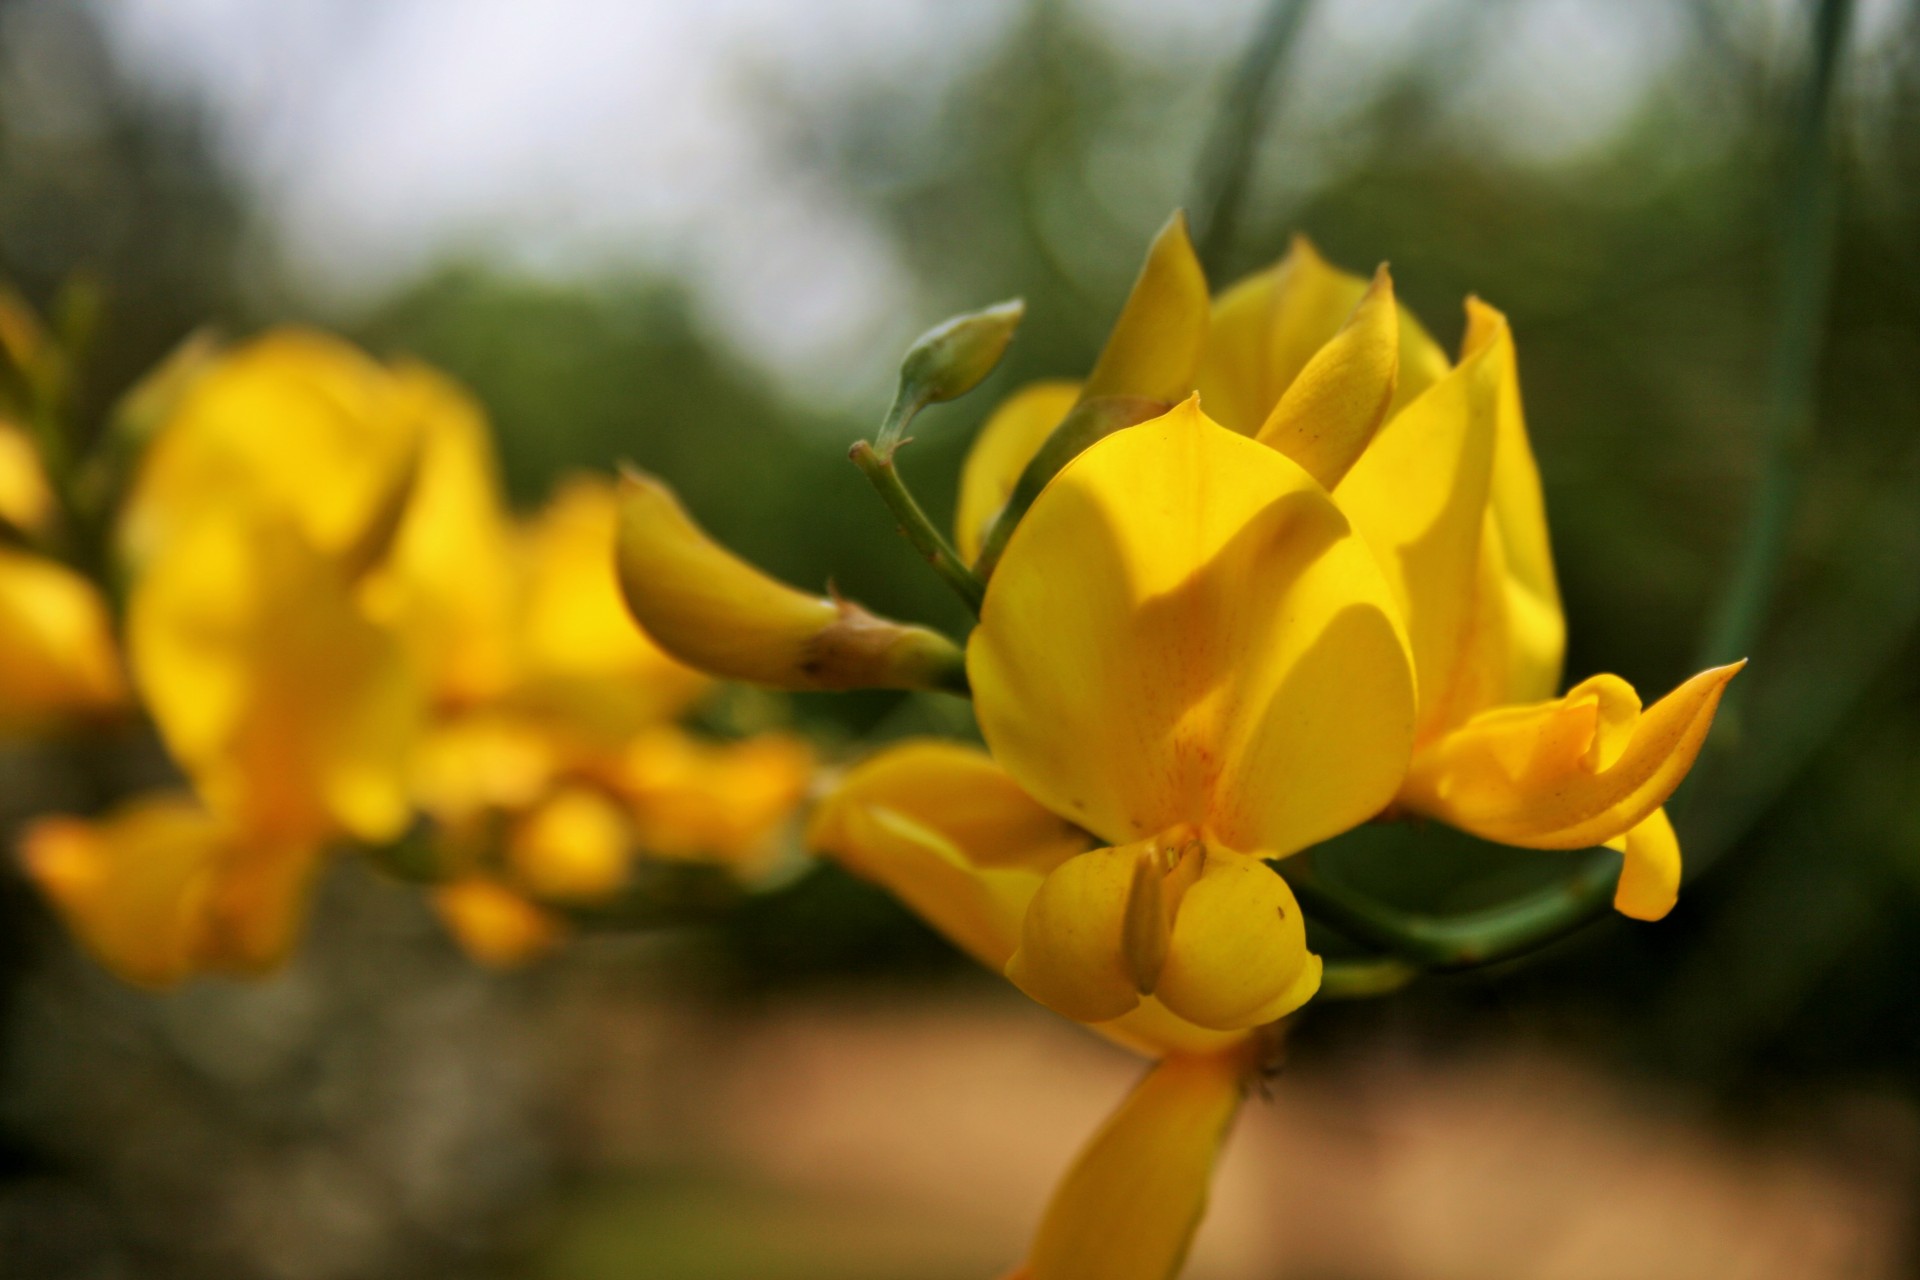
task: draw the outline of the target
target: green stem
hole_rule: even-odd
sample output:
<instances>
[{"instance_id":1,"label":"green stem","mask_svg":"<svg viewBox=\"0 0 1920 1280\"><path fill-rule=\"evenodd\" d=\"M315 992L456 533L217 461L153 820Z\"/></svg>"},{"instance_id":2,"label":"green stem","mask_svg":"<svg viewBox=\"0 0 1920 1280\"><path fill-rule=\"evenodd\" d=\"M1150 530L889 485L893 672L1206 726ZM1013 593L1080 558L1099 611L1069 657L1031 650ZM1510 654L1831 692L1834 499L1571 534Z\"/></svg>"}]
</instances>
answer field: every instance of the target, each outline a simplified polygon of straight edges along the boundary
<instances>
[{"instance_id":1,"label":"green stem","mask_svg":"<svg viewBox=\"0 0 1920 1280\"><path fill-rule=\"evenodd\" d=\"M1409 985L1420 976L1421 970L1408 962L1394 957L1378 957L1360 960L1336 960L1325 963L1317 1000L1348 1000L1374 998L1391 994Z\"/></svg>"},{"instance_id":2,"label":"green stem","mask_svg":"<svg viewBox=\"0 0 1920 1280\"><path fill-rule=\"evenodd\" d=\"M1717 665L1744 656L1756 640L1775 592L1790 523L1811 453L1820 351L1832 282L1837 199L1831 144L1833 98L1852 9L1852 0L1819 0L1813 5L1811 58L1799 103L1780 231L1781 263L1769 384L1762 425L1763 452L1760 475L1738 558L1703 636L1699 665Z\"/></svg>"},{"instance_id":3,"label":"green stem","mask_svg":"<svg viewBox=\"0 0 1920 1280\"><path fill-rule=\"evenodd\" d=\"M1619 876L1619 855L1600 851L1588 856L1567 880L1549 888L1482 911L1442 917L1404 911L1325 878L1297 859L1280 865L1304 909L1357 940L1381 947L1426 970L1460 970L1499 962L1542 948L1591 922L1606 911Z\"/></svg>"},{"instance_id":4,"label":"green stem","mask_svg":"<svg viewBox=\"0 0 1920 1280\"><path fill-rule=\"evenodd\" d=\"M954 548L932 523L904 483L894 466L891 449L882 452L866 441L859 441L850 450L850 458L866 477L893 514L901 531L933 568L977 617L984 597L984 588L979 578L970 570Z\"/></svg>"},{"instance_id":5,"label":"green stem","mask_svg":"<svg viewBox=\"0 0 1920 1280\"><path fill-rule=\"evenodd\" d=\"M1264 13L1221 100L1202 155L1192 213L1198 256L1211 279L1222 275L1238 226L1252 171L1252 153L1270 110L1272 78L1299 34L1311 5L1310 0L1272 0Z\"/></svg>"},{"instance_id":6,"label":"green stem","mask_svg":"<svg viewBox=\"0 0 1920 1280\"><path fill-rule=\"evenodd\" d=\"M873 447L875 451L890 461L900 445L906 428L928 402L924 391L917 392L904 378L896 396L876 436Z\"/></svg>"}]
</instances>

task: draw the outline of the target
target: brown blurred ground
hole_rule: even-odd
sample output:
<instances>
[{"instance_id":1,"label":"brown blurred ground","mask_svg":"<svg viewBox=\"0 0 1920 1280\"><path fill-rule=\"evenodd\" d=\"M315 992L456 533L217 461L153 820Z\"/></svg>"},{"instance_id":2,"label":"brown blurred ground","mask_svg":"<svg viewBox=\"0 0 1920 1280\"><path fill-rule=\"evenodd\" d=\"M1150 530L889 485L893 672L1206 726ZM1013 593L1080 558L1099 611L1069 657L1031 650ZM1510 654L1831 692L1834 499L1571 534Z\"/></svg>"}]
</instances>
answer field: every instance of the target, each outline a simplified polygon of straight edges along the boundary
<instances>
[{"instance_id":1,"label":"brown blurred ground","mask_svg":"<svg viewBox=\"0 0 1920 1280\"><path fill-rule=\"evenodd\" d=\"M332 879L313 943L285 973L258 985L206 982L158 1000L127 991L59 941L48 947L13 1012L21 1047L5 1076L6 1122L44 1152L40 1173L0 1195L0 1276L10 1280L149 1280L213 1274L295 1280L380 1280L401 1275L550 1280L988 1280L1019 1255L1057 1176L1142 1069L1136 1061L978 974L905 989L860 985L726 997L711 982L712 943L694 932L593 938L553 963L501 977L474 970L404 889L345 874ZM1322 1014L1291 1066L1242 1112L1189 1280L1627 1280L1761 1278L1875 1280L1910 1275L1920 1114L1894 1096L1826 1090L1790 1107L1732 1107L1740 1132L1670 1087L1611 1078L1529 1023L1505 1037L1370 1019L1331 1037Z\"/></svg>"},{"instance_id":2,"label":"brown blurred ground","mask_svg":"<svg viewBox=\"0 0 1920 1280\"><path fill-rule=\"evenodd\" d=\"M1731 1136L1653 1088L1631 1089L1537 1046L1481 1046L1454 1060L1383 1042L1348 1060L1289 1071L1242 1114L1189 1274L1195 1280L1267 1277L1578 1280L1673 1277L1888 1278L1908 1274L1905 1241L1919 1127L1909 1104L1872 1096L1831 1101L1786 1131ZM977 994L906 1007L883 1000L812 1002L726 1017L633 999L576 1010L595 1024L577 1108L578 1159L628 1183L576 1212L543 1276L641 1274L594 1264L648 1259L644 1220L675 1236L693 1214L711 1234L710 1254L657 1276L988 1276L1019 1252L1054 1178L1140 1070L1131 1058L1017 1000ZM706 1193L669 1192L669 1211L641 1171L675 1170Z\"/></svg>"}]
</instances>

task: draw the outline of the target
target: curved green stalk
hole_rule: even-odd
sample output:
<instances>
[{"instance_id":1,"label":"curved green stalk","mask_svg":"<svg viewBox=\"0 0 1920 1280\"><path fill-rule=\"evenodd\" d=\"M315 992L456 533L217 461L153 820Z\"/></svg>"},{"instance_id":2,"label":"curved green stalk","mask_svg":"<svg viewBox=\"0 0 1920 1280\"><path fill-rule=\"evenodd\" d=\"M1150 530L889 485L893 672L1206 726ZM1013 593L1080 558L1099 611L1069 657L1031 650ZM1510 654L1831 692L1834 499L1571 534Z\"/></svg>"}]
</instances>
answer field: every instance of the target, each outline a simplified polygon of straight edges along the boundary
<instances>
[{"instance_id":1,"label":"curved green stalk","mask_svg":"<svg viewBox=\"0 0 1920 1280\"><path fill-rule=\"evenodd\" d=\"M1316 1001L1376 998L1394 993L1409 985L1422 974L1420 968L1394 957L1375 957L1366 959L1326 961Z\"/></svg>"},{"instance_id":2,"label":"curved green stalk","mask_svg":"<svg viewBox=\"0 0 1920 1280\"><path fill-rule=\"evenodd\" d=\"M1698 666L1716 665L1744 656L1756 640L1774 595L1791 520L1812 448L1820 346L1825 330L1832 276L1837 200L1831 141L1834 93L1853 6L1851 0L1818 0L1813 9L1811 54L1799 104L1780 230L1781 262L1769 385L1762 426L1763 454L1760 475L1739 554L1703 637Z\"/></svg>"},{"instance_id":3,"label":"curved green stalk","mask_svg":"<svg viewBox=\"0 0 1920 1280\"><path fill-rule=\"evenodd\" d=\"M859 441L850 450L850 458L867 478L894 516L901 531L940 576L977 617L984 597L984 586L945 537L933 524L898 474L893 462L891 448L883 452L867 441Z\"/></svg>"},{"instance_id":4,"label":"curved green stalk","mask_svg":"<svg viewBox=\"0 0 1920 1280\"><path fill-rule=\"evenodd\" d=\"M1435 916L1402 910L1317 874L1308 860L1294 859L1279 865L1305 911L1358 941L1377 946L1422 969L1443 971L1467 969L1510 959L1547 946L1593 921L1608 909L1619 875L1619 854L1595 850L1563 882L1496 907L1457 915Z\"/></svg>"},{"instance_id":5,"label":"curved green stalk","mask_svg":"<svg viewBox=\"0 0 1920 1280\"><path fill-rule=\"evenodd\" d=\"M1296 39L1311 6L1310 0L1272 0L1262 17L1219 104L1201 159L1192 209L1198 257L1211 279L1221 275L1236 233L1251 174L1253 152L1270 109L1272 79Z\"/></svg>"}]
</instances>

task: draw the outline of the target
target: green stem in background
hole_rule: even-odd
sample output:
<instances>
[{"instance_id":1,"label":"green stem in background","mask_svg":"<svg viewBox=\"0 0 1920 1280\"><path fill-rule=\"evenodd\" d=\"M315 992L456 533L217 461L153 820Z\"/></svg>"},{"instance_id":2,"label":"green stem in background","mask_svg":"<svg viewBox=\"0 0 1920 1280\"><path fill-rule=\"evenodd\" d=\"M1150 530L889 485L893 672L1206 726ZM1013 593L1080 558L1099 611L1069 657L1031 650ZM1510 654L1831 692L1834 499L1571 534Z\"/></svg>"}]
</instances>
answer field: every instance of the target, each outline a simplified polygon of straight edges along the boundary
<instances>
[{"instance_id":1,"label":"green stem in background","mask_svg":"<svg viewBox=\"0 0 1920 1280\"><path fill-rule=\"evenodd\" d=\"M905 485L894 466L892 449L879 450L866 441L859 441L850 450L850 458L867 478L894 516L901 531L940 576L977 617L984 597L984 586L945 537L933 524Z\"/></svg>"},{"instance_id":2,"label":"green stem in background","mask_svg":"<svg viewBox=\"0 0 1920 1280\"><path fill-rule=\"evenodd\" d=\"M1404 961L1427 970L1461 970L1499 962L1543 948L1593 921L1608 909L1619 875L1619 856L1606 850L1587 855L1573 874L1561 883L1492 908L1452 916L1434 916L1402 910L1319 875L1308 860L1292 859L1280 866L1305 911L1356 940L1383 948Z\"/></svg>"},{"instance_id":3,"label":"green stem in background","mask_svg":"<svg viewBox=\"0 0 1920 1280\"><path fill-rule=\"evenodd\" d=\"M1221 279L1237 230L1251 175L1252 155L1271 108L1271 82L1298 36L1312 0L1270 0L1222 97L1202 153L1191 210L1198 256L1210 279Z\"/></svg>"},{"instance_id":4,"label":"green stem in background","mask_svg":"<svg viewBox=\"0 0 1920 1280\"><path fill-rule=\"evenodd\" d=\"M1375 998L1395 993L1409 985L1421 975L1422 970L1407 962L1391 956L1356 960L1335 960L1326 962L1316 1000L1349 1000Z\"/></svg>"},{"instance_id":5,"label":"green stem in background","mask_svg":"<svg viewBox=\"0 0 1920 1280\"><path fill-rule=\"evenodd\" d=\"M1821 341L1825 331L1833 268L1837 199L1831 143L1833 100L1852 10L1852 0L1814 0L1811 52L1799 100L1780 229L1780 273L1767 398L1762 425L1763 454L1760 474L1739 555L1704 634L1697 666L1717 665L1746 655L1756 640L1774 595L1791 519L1811 451Z\"/></svg>"}]
</instances>

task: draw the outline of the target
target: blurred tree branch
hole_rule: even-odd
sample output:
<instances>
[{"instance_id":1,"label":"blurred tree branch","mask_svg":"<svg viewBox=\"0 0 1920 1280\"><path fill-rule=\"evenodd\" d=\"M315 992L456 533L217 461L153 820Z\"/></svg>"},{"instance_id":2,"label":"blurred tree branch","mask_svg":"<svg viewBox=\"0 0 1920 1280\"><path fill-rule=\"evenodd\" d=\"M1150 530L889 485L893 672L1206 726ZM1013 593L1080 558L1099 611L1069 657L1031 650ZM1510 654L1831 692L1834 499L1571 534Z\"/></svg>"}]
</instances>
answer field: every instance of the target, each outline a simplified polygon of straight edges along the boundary
<instances>
[{"instance_id":1,"label":"blurred tree branch","mask_svg":"<svg viewBox=\"0 0 1920 1280\"><path fill-rule=\"evenodd\" d=\"M1202 152L1191 213L1198 255L1210 279L1221 279L1234 241L1251 176L1253 154L1272 107L1272 81L1292 48L1312 6L1311 0L1270 0L1223 95Z\"/></svg>"}]
</instances>

